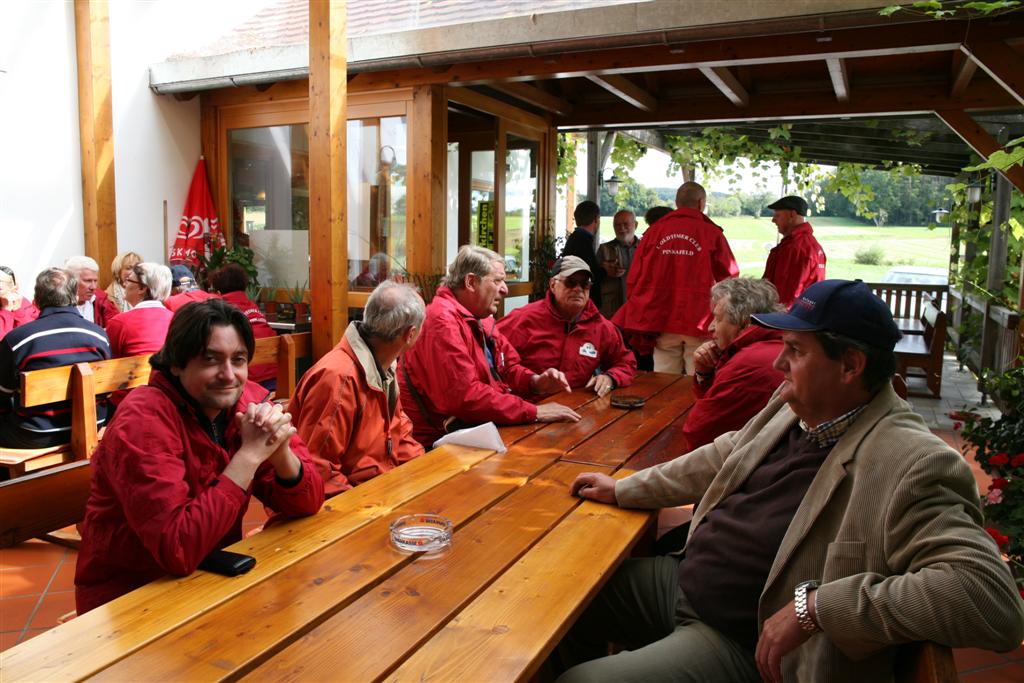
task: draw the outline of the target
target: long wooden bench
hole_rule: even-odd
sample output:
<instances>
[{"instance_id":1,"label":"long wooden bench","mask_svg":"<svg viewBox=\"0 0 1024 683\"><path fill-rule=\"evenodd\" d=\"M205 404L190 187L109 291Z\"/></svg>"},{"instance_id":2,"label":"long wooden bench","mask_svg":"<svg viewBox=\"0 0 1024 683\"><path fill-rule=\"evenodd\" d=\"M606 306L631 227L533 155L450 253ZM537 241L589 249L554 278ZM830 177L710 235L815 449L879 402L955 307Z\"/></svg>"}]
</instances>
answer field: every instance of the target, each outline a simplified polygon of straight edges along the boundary
<instances>
[{"instance_id":1,"label":"long wooden bench","mask_svg":"<svg viewBox=\"0 0 1024 683\"><path fill-rule=\"evenodd\" d=\"M914 377L922 377L921 373L909 373L910 369L921 370L931 396L936 398L940 397L944 348L946 339L947 318L945 313L930 303L925 306L920 318L924 328L924 335L905 335L896 345L897 372L909 380ZM910 390L909 395L930 396L927 392Z\"/></svg>"},{"instance_id":2,"label":"long wooden bench","mask_svg":"<svg viewBox=\"0 0 1024 683\"><path fill-rule=\"evenodd\" d=\"M6 468L11 478L53 465L88 458L99 441L96 405L97 398L113 391L133 388L146 384L150 374L149 354L26 372L21 375L21 393L23 406L33 407L66 400L71 401L72 421L70 444L38 449L0 448L0 467ZM276 363L278 370L276 398L289 398L294 391L297 380L296 363L299 358L311 356L311 337L310 332L257 339L252 364Z\"/></svg>"}]
</instances>

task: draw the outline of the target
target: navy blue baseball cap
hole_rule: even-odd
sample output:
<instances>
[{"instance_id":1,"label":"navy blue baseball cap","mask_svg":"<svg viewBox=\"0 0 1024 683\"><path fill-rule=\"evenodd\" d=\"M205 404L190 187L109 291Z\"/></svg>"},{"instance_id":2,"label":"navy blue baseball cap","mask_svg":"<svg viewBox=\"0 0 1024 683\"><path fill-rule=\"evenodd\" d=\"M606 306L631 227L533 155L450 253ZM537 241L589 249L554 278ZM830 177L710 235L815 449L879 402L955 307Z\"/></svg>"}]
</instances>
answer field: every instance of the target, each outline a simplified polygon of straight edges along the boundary
<instances>
[{"instance_id":1,"label":"navy blue baseball cap","mask_svg":"<svg viewBox=\"0 0 1024 683\"><path fill-rule=\"evenodd\" d=\"M877 348L892 350L901 335L888 306L861 280L848 281L835 279L821 281L810 286L797 298L786 313L758 313L751 316L753 321L764 327L790 331L826 331L835 333Z\"/></svg>"}]
</instances>

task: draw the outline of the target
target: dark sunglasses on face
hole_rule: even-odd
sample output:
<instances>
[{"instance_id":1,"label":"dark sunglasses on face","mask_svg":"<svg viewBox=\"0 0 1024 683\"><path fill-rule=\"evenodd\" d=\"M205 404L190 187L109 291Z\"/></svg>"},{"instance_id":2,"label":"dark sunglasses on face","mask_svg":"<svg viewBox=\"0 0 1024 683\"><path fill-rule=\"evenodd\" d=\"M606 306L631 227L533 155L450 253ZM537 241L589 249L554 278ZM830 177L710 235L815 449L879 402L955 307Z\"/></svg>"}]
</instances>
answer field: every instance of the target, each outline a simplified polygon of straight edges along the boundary
<instances>
[{"instance_id":1,"label":"dark sunglasses on face","mask_svg":"<svg viewBox=\"0 0 1024 683\"><path fill-rule=\"evenodd\" d=\"M562 279L561 282L567 289L574 289L578 287L584 290L589 290L592 285L591 281L587 278L574 278L572 279Z\"/></svg>"}]
</instances>

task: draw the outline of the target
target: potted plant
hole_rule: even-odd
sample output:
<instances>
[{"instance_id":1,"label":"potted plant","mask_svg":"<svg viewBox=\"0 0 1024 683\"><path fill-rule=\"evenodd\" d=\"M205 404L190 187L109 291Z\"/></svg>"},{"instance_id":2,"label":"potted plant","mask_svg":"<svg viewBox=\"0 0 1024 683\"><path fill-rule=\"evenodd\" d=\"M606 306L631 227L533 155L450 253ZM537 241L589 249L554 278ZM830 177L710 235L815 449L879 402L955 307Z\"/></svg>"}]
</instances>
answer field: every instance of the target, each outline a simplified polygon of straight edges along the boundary
<instances>
[{"instance_id":1,"label":"potted plant","mask_svg":"<svg viewBox=\"0 0 1024 683\"><path fill-rule=\"evenodd\" d=\"M986 473L992 477L992 481L982 500L986 529L1006 556L1021 592L1024 597L1024 357L1020 357L1015 368L983 377L987 392L994 398L1002 413L999 418L982 417L972 412L954 413L952 417L964 421L953 425L961 430L965 455L973 449L975 459Z\"/></svg>"},{"instance_id":2,"label":"potted plant","mask_svg":"<svg viewBox=\"0 0 1024 683\"><path fill-rule=\"evenodd\" d=\"M254 252L249 248L241 246L235 248L219 247L213 250L208 258L201 254L199 256L199 266L196 273L197 281L203 289L208 289L208 274L229 263L235 263L241 266L247 273L250 283L256 283L258 275L258 271L254 263Z\"/></svg>"},{"instance_id":3,"label":"potted plant","mask_svg":"<svg viewBox=\"0 0 1024 683\"><path fill-rule=\"evenodd\" d=\"M295 322L303 321L307 319L308 313L307 306L304 302L306 291L308 284L308 280L299 284L297 280L294 285L287 290L288 298L293 308Z\"/></svg>"}]
</instances>

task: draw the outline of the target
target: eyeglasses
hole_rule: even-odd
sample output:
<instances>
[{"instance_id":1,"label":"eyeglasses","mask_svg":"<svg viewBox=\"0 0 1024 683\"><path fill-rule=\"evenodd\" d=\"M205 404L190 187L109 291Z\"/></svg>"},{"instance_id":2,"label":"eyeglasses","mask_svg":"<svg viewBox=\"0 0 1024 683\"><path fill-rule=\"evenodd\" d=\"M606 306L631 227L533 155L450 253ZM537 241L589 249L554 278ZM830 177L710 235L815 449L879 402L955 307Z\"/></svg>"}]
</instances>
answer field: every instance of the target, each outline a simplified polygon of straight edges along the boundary
<instances>
[{"instance_id":1,"label":"eyeglasses","mask_svg":"<svg viewBox=\"0 0 1024 683\"><path fill-rule=\"evenodd\" d=\"M561 284L568 289L580 288L584 290L588 290L591 289L592 283L589 279L560 279Z\"/></svg>"}]
</instances>

